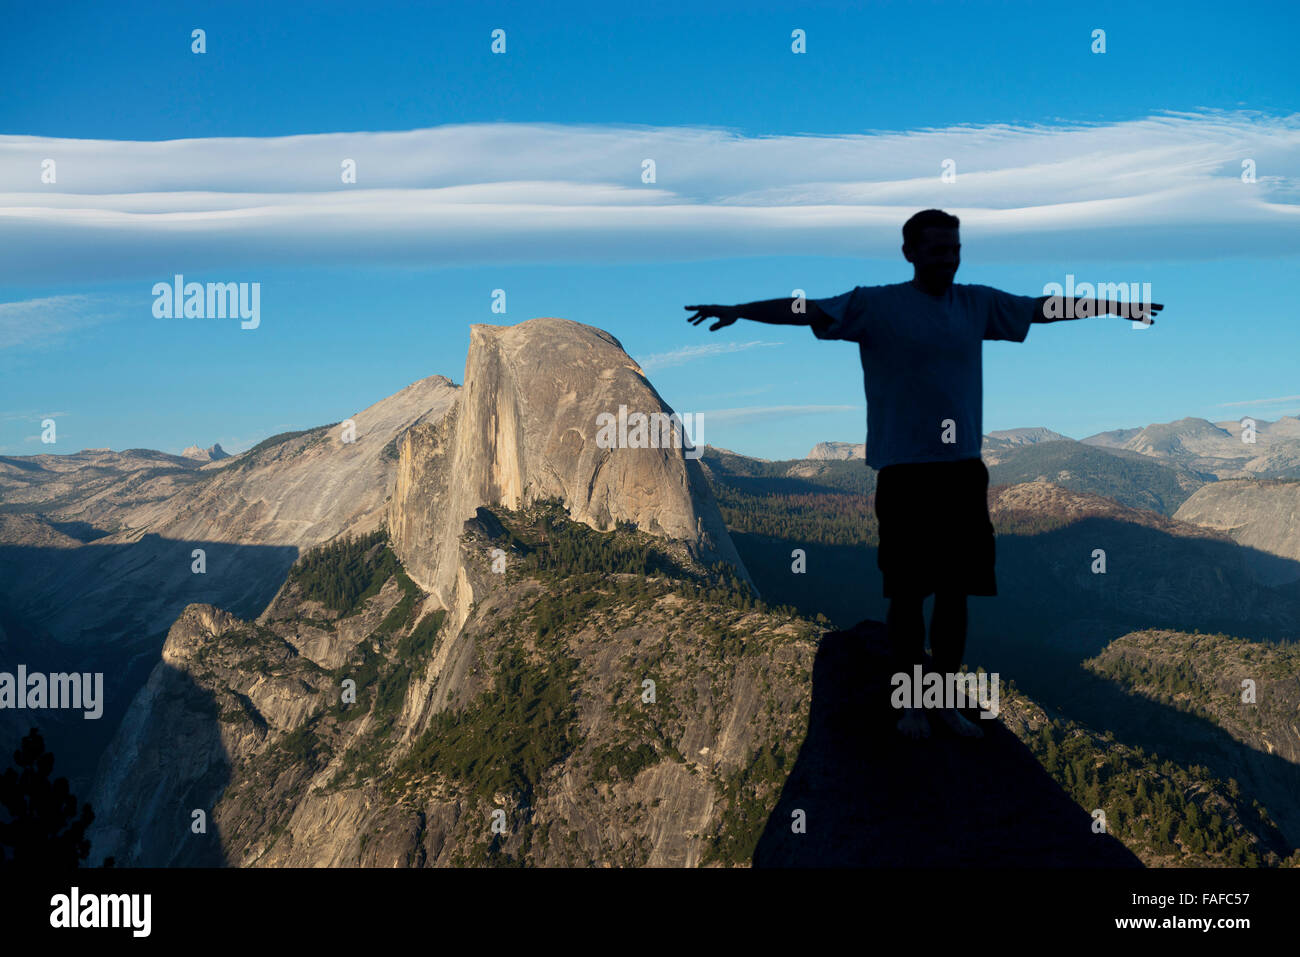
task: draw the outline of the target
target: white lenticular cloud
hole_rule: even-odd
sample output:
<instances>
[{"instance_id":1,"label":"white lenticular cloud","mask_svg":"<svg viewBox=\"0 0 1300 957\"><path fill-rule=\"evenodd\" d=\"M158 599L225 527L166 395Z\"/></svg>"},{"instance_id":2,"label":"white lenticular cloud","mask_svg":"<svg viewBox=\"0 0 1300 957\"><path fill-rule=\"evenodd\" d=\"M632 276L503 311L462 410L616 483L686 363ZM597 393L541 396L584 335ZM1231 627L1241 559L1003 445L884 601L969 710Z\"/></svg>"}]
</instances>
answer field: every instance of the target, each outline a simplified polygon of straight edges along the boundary
<instances>
[{"instance_id":1,"label":"white lenticular cloud","mask_svg":"<svg viewBox=\"0 0 1300 957\"><path fill-rule=\"evenodd\" d=\"M0 302L0 350L22 345L52 344L61 340L68 334L102 321L102 314L96 310L97 301L94 297L79 295L61 295L50 297L10 302Z\"/></svg>"},{"instance_id":2,"label":"white lenticular cloud","mask_svg":"<svg viewBox=\"0 0 1300 957\"><path fill-rule=\"evenodd\" d=\"M723 423L735 425L756 421L770 421L776 419L807 415L816 415L831 412L861 412L860 406L848 405L783 405L779 406L749 407L706 411L699 414L708 422L714 424Z\"/></svg>"},{"instance_id":3,"label":"white lenticular cloud","mask_svg":"<svg viewBox=\"0 0 1300 957\"><path fill-rule=\"evenodd\" d=\"M754 348L783 345L783 343L758 341L749 342L727 342L683 347L669 352L650 355L640 362L641 368L646 371L655 370L678 366L697 359L708 358L724 354L746 351Z\"/></svg>"},{"instance_id":4,"label":"white lenticular cloud","mask_svg":"<svg viewBox=\"0 0 1300 957\"><path fill-rule=\"evenodd\" d=\"M1282 404L1294 402L1300 400L1300 395L1293 395L1275 398L1240 401L1220 403L1215 406L1217 408L1262 405Z\"/></svg>"},{"instance_id":5,"label":"white lenticular cloud","mask_svg":"<svg viewBox=\"0 0 1300 957\"><path fill-rule=\"evenodd\" d=\"M1163 260L1300 252L1300 114L1278 118L1253 112L1202 111L1098 125L990 126L842 135L748 137L720 129L499 123L453 125L424 130L137 142L0 135L0 238L8 252L0 261L0 281L157 278L183 259L190 271L244 266L656 261L765 255L899 258L900 224L918 209L937 205L960 216L971 258L1053 261L1158 253ZM641 183L642 160L656 161L656 183ZM356 184L342 183L343 161L356 161ZM956 182L941 182L942 163L956 163ZM41 182L46 159L55 160L55 183ZM1255 182L1242 182L1246 161L1253 164Z\"/></svg>"}]
</instances>

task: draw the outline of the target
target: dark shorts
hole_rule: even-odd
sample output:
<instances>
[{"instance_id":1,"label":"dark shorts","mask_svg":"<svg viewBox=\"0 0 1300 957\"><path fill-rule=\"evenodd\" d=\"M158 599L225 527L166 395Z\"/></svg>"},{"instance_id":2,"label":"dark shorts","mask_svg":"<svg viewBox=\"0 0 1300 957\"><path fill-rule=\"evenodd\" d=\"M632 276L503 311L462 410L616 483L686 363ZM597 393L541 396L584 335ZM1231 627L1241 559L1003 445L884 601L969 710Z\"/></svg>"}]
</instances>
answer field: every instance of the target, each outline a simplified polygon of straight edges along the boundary
<instances>
[{"instance_id":1,"label":"dark shorts","mask_svg":"<svg viewBox=\"0 0 1300 957\"><path fill-rule=\"evenodd\" d=\"M959 461L892 465L878 471L875 509L879 524L878 567L882 570L885 598L913 595L922 597L937 592L996 596L994 532L987 507L988 470L979 458Z\"/></svg>"}]
</instances>

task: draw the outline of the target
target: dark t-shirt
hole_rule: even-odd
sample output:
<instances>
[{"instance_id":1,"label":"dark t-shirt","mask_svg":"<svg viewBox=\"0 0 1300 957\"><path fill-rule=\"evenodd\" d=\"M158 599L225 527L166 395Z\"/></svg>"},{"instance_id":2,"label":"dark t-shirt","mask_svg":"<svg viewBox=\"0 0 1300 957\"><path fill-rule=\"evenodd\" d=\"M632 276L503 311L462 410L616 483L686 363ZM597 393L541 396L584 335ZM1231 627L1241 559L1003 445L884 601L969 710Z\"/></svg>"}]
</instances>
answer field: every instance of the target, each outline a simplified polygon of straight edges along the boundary
<instances>
[{"instance_id":1,"label":"dark t-shirt","mask_svg":"<svg viewBox=\"0 0 1300 957\"><path fill-rule=\"evenodd\" d=\"M811 300L834 321L811 327L818 338L859 342L867 406L866 464L878 470L892 464L979 459L982 440L982 341L989 340L1025 341L1038 298L1015 295L988 286L953 284L943 297L933 297L910 282L859 287L836 297Z\"/></svg>"}]
</instances>

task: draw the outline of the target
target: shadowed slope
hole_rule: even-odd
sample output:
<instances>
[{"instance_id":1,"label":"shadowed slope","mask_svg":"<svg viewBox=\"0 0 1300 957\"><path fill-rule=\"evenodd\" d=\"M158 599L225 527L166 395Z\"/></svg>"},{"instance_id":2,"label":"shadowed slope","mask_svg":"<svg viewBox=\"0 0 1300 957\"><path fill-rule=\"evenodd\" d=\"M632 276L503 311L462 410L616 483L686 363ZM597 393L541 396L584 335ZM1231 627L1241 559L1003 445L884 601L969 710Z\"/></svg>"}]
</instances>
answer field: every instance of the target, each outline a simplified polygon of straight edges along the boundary
<instances>
[{"instance_id":1,"label":"shadowed slope","mask_svg":"<svg viewBox=\"0 0 1300 957\"><path fill-rule=\"evenodd\" d=\"M754 866L985 867L1141 867L1139 860L1112 836L1092 832L1092 819L1045 772L1029 750L998 720L980 720L977 708L963 712L985 731L983 740L960 739L938 727L927 742L905 742L894 729L898 714L891 707L885 625L867 620L850 631L826 633L820 644L814 666L809 728L806 740L754 853ZM806 813L807 833L794 833L791 823L798 808Z\"/></svg>"}]
</instances>

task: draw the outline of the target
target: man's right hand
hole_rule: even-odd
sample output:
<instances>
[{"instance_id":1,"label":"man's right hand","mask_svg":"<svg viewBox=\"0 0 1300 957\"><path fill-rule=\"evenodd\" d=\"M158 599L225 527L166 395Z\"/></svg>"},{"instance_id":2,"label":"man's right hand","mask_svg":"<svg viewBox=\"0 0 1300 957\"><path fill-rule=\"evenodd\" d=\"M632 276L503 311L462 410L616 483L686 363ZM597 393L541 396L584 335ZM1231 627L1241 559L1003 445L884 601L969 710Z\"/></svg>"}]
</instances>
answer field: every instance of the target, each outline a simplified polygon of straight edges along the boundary
<instances>
[{"instance_id":1,"label":"man's right hand","mask_svg":"<svg viewBox=\"0 0 1300 957\"><path fill-rule=\"evenodd\" d=\"M683 308L694 311L696 315L688 316L688 322L697 325L710 318L718 320L708 328L711 332L735 323L740 317L735 307L719 305L688 305Z\"/></svg>"}]
</instances>

